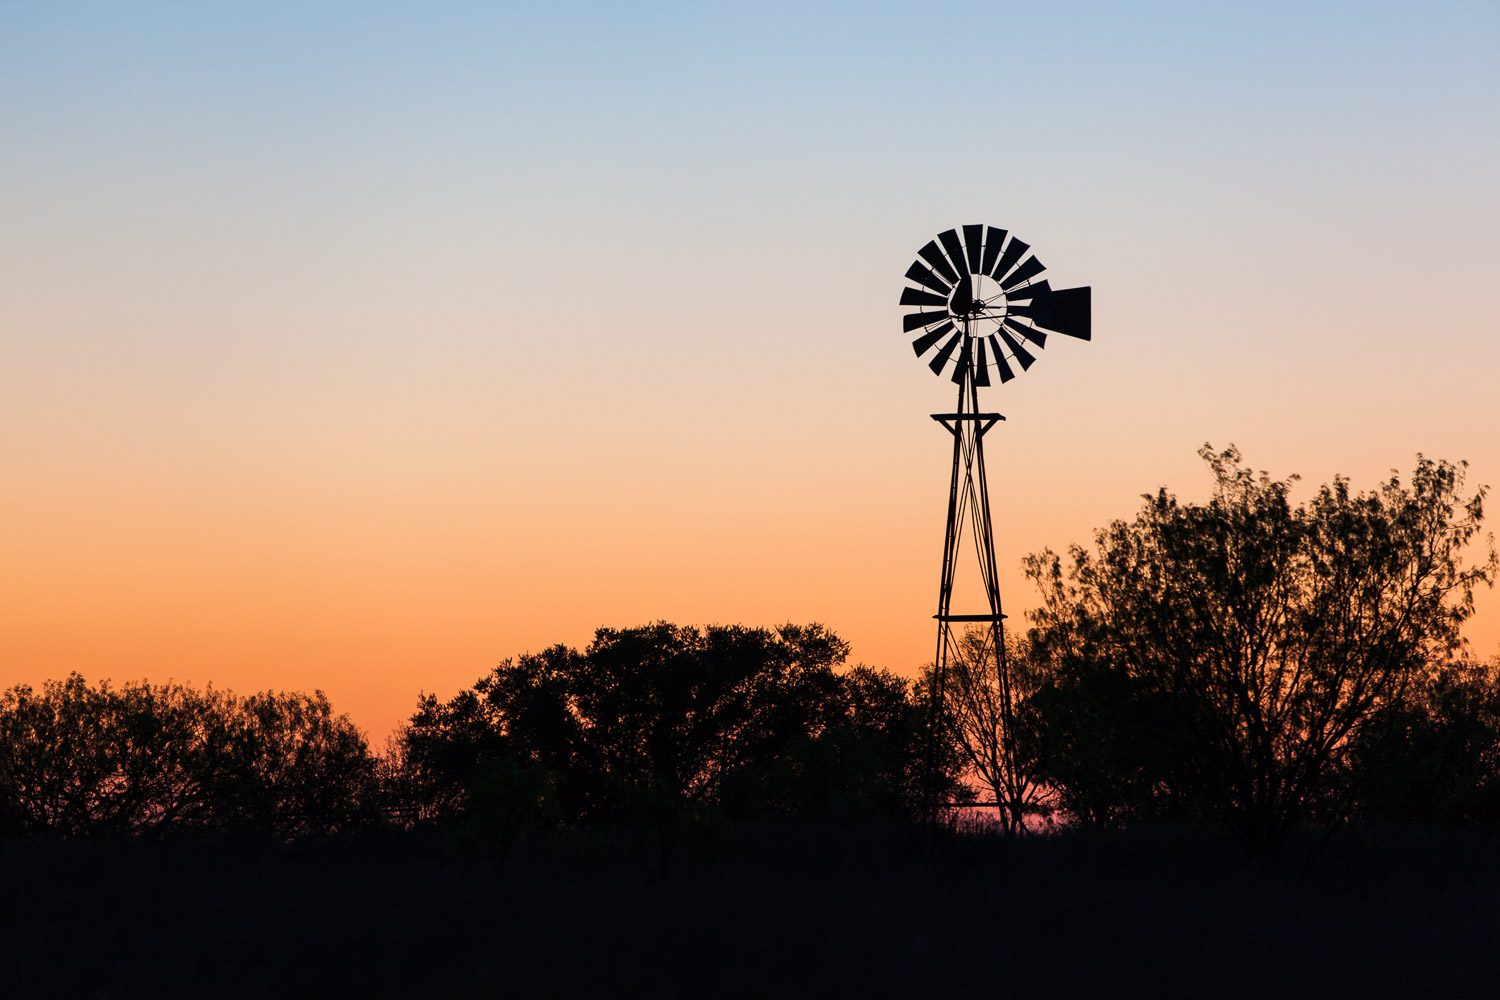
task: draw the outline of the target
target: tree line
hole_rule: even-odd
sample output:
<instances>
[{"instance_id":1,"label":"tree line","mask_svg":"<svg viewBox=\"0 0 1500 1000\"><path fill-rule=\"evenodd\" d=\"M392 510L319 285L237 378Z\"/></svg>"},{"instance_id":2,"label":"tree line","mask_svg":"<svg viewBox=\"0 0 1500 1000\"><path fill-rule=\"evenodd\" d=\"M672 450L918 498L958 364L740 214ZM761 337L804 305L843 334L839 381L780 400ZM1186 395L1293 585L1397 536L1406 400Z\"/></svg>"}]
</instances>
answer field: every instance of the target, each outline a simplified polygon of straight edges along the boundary
<instances>
[{"instance_id":1,"label":"tree line","mask_svg":"<svg viewBox=\"0 0 1500 1000\"><path fill-rule=\"evenodd\" d=\"M849 645L822 625L688 627L666 623L599 631L583 650L560 645L507 660L450 699L422 694L412 715L380 753L320 694L235 694L173 685L88 683L78 675L0 695L0 825L20 831L256 830L281 839L385 826L447 828L503 848L527 830L634 825L668 832L690 822L789 820L909 822L920 819L934 725L945 801L992 803L997 824L1014 833L1058 823L1110 827L1153 822L1211 822L1230 830L1254 851L1273 851L1297 830L1330 830L1355 818L1497 826L1500 822L1500 667L1473 659L1459 637L1476 588L1493 580L1497 556L1482 531L1484 490L1463 492L1463 466L1420 458L1411 476L1356 493L1342 477L1293 504L1293 483L1247 469L1237 451L1202 450L1215 486L1207 502L1186 503L1164 489L1066 555L1042 551L1025 562L1042 598L1028 633L1007 640L1008 700L997 697L997 657L979 632L967 638L936 713L929 711L930 671L915 681L848 661Z\"/></svg>"}]
</instances>

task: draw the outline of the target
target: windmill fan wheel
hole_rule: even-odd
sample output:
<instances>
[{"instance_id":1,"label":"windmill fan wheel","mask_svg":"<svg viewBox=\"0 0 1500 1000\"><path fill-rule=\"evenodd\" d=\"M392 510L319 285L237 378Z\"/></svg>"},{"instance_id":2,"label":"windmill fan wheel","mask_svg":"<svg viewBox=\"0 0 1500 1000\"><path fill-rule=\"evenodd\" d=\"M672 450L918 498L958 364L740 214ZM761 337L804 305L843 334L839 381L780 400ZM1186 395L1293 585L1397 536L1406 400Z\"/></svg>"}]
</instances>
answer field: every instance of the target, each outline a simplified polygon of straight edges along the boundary
<instances>
[{"instance_id":1,"label":"windmill fan wheel","mask_svg":"<svg viewBox=\"0 0 1500 1000\"><path fill-rule=\"evenodd\" d=\"M976 386L990 386L992 368L1003 384L1016 376L1016 365L1024 372L1037 360L1032 350L1044 349L1049 332L1089 341L1091 334L1090 287L1053 289L1043 277L1045 266L1033 255L1028 255L1031 246L1002 229L980 225L968 225L943 232L923 246L905 276L911 285L903 290L899 304L912 308L903 318L904 332L916 335L911 346L935 373L962 385L967 374Z\"/></svg>"}]
</instances>

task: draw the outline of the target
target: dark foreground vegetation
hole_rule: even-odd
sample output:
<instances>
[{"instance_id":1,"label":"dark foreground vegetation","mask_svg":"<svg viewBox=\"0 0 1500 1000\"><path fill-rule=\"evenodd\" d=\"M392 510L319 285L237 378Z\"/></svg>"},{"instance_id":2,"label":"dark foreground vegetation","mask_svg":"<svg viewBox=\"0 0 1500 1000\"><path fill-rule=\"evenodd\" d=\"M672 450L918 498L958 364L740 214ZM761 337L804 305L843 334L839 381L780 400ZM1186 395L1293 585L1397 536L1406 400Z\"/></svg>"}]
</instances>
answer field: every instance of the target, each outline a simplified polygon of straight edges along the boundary
<instances>
[{"instance_id":1,"label":"dark foreground vegetation","mask_svg":"<svg viewBox=\"0 0 1500 1000\"><path fill-rule=\"evenodd\" d=\"M422 695L410 720L379 753L321 694L235 694L145 683L91 685L78 676L0 695L0 876L9 890L0 933L13 985L71 994L329 992L719 992L1124 993L1485 995L1500 967L1500 669L1469 657L1458 631L1496 567L1492 548L1478 546L1483 494L1463 495L1461 468L1421 459L1413 476L1360 495L1338 480L1294 506L1289 484L1242 468L1237 453L1205 451L1216 485L1208 503L1186 505L1164 491L1063 558L1044 552L1027 563L1044 599L1029 634L1010 641L1004 698L993 645L974 634L930 711L933 683L847 663L848 645L821 625L603 628L585 650L560 646L508 660L450 699ZM936 825L926 815L935 731L941 798L954 804Z\"/></svg>"},{"instance_id":2,"label":"dark foreground vegetation","mask_svg":"<svg viewBox=\"0 0 1500 1000\"><path fill-rule=\"evenodd\" d=\"M1030 839L975 835L932 844L897 828L803 825L742 827L684 846L668 869L627 831L561 832L519 840L508 856L464 851L422 835L272 843L200 838L13 842L0 849L7 903L0 916L7 995L119 996L766 995L1362 997L1491 997L1500 978L1500 858L1494 838L1475 833L1350 829L1333 838L1312 869L1248 866L1236 846L1199 830L1068 831Z\"/></svg>"}]
</instances>

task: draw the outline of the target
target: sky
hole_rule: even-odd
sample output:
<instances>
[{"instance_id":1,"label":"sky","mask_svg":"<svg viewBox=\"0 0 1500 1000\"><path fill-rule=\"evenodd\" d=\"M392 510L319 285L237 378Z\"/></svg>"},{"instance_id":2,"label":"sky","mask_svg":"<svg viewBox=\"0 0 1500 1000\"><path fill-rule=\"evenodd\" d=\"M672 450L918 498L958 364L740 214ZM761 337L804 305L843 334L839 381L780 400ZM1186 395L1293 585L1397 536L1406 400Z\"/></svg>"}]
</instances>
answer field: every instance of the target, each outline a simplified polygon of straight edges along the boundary
<instances>
[{"instance_id":1,"label":"sky","mask_svg":"<svg viewBox=\"0 0 1500 1000\"><path fill-rule=\"evenodd\" d=\"M1092 286L1094 341L1050 340L1037 365L982 400L1008 417L987 439L1003 598L1014 617L1035 603L1021 556L1082 541L1163 484L1189 500L1208 494L1199 446L1238 444L1250 465L1314 486L1340 473L1366 489L1423 455L1470 462L1469 485L1499 484L1500 334L1500 4L1230 4L6 3L0 15L0 686L66 675L325 692L379 743L427 691L448 697L508 656L658 619L697 624L823 621L853 644L852 659L911 675L930 659L951 445L927 414L952 408L952 387L913 357L896 302L915 251L940 230L976 222L1005 227L1034 246L1054 286ZM1477 653L1500 653L1500 595L1484 592L1468 632Z\"/></svg>"}]
</instances>

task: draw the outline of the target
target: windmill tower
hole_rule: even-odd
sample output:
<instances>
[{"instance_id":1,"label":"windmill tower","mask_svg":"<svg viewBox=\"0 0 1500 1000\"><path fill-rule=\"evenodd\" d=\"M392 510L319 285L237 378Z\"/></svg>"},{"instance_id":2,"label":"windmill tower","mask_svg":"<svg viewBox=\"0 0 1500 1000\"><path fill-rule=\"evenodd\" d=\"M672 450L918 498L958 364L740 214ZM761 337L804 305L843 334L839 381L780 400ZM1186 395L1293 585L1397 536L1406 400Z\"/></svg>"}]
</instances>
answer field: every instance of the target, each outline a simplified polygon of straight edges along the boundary
<instances>
[{"instance_id":1,"label":"windmill tower","mask_svg":"<svg viewBox=\"0 0 1500 1000\"><path fill-rule=\"evenodd\" d=\"M1016 776L1011 675L1007 659L984 450L985 434L1005 417L979 408L979 389L992 385L992 370L1003 385L1036 362L1031 350L1043 348L1049 332L1085 340L1091 337L1091 288L1052 289L1042 277L1045 269L1026 243L993 226L967 225L943 232L923 247L904 277L912 284L903 290L899 304L914 308L902 319L905 333L916 334L911 346L937 376L947 375L958 388L953 412L931 414L952 436L952 462L937 613L937 640L929 702L929 723L925 765L924 810L929 818L937 818L942 810L941 757L947 685L966 630L975 629L982 635L974 668L994 671L1000 698L1002 771ZM978 571L979 607L953 609L955 581L962 565Z\"/></svg>"}]
</instances>

